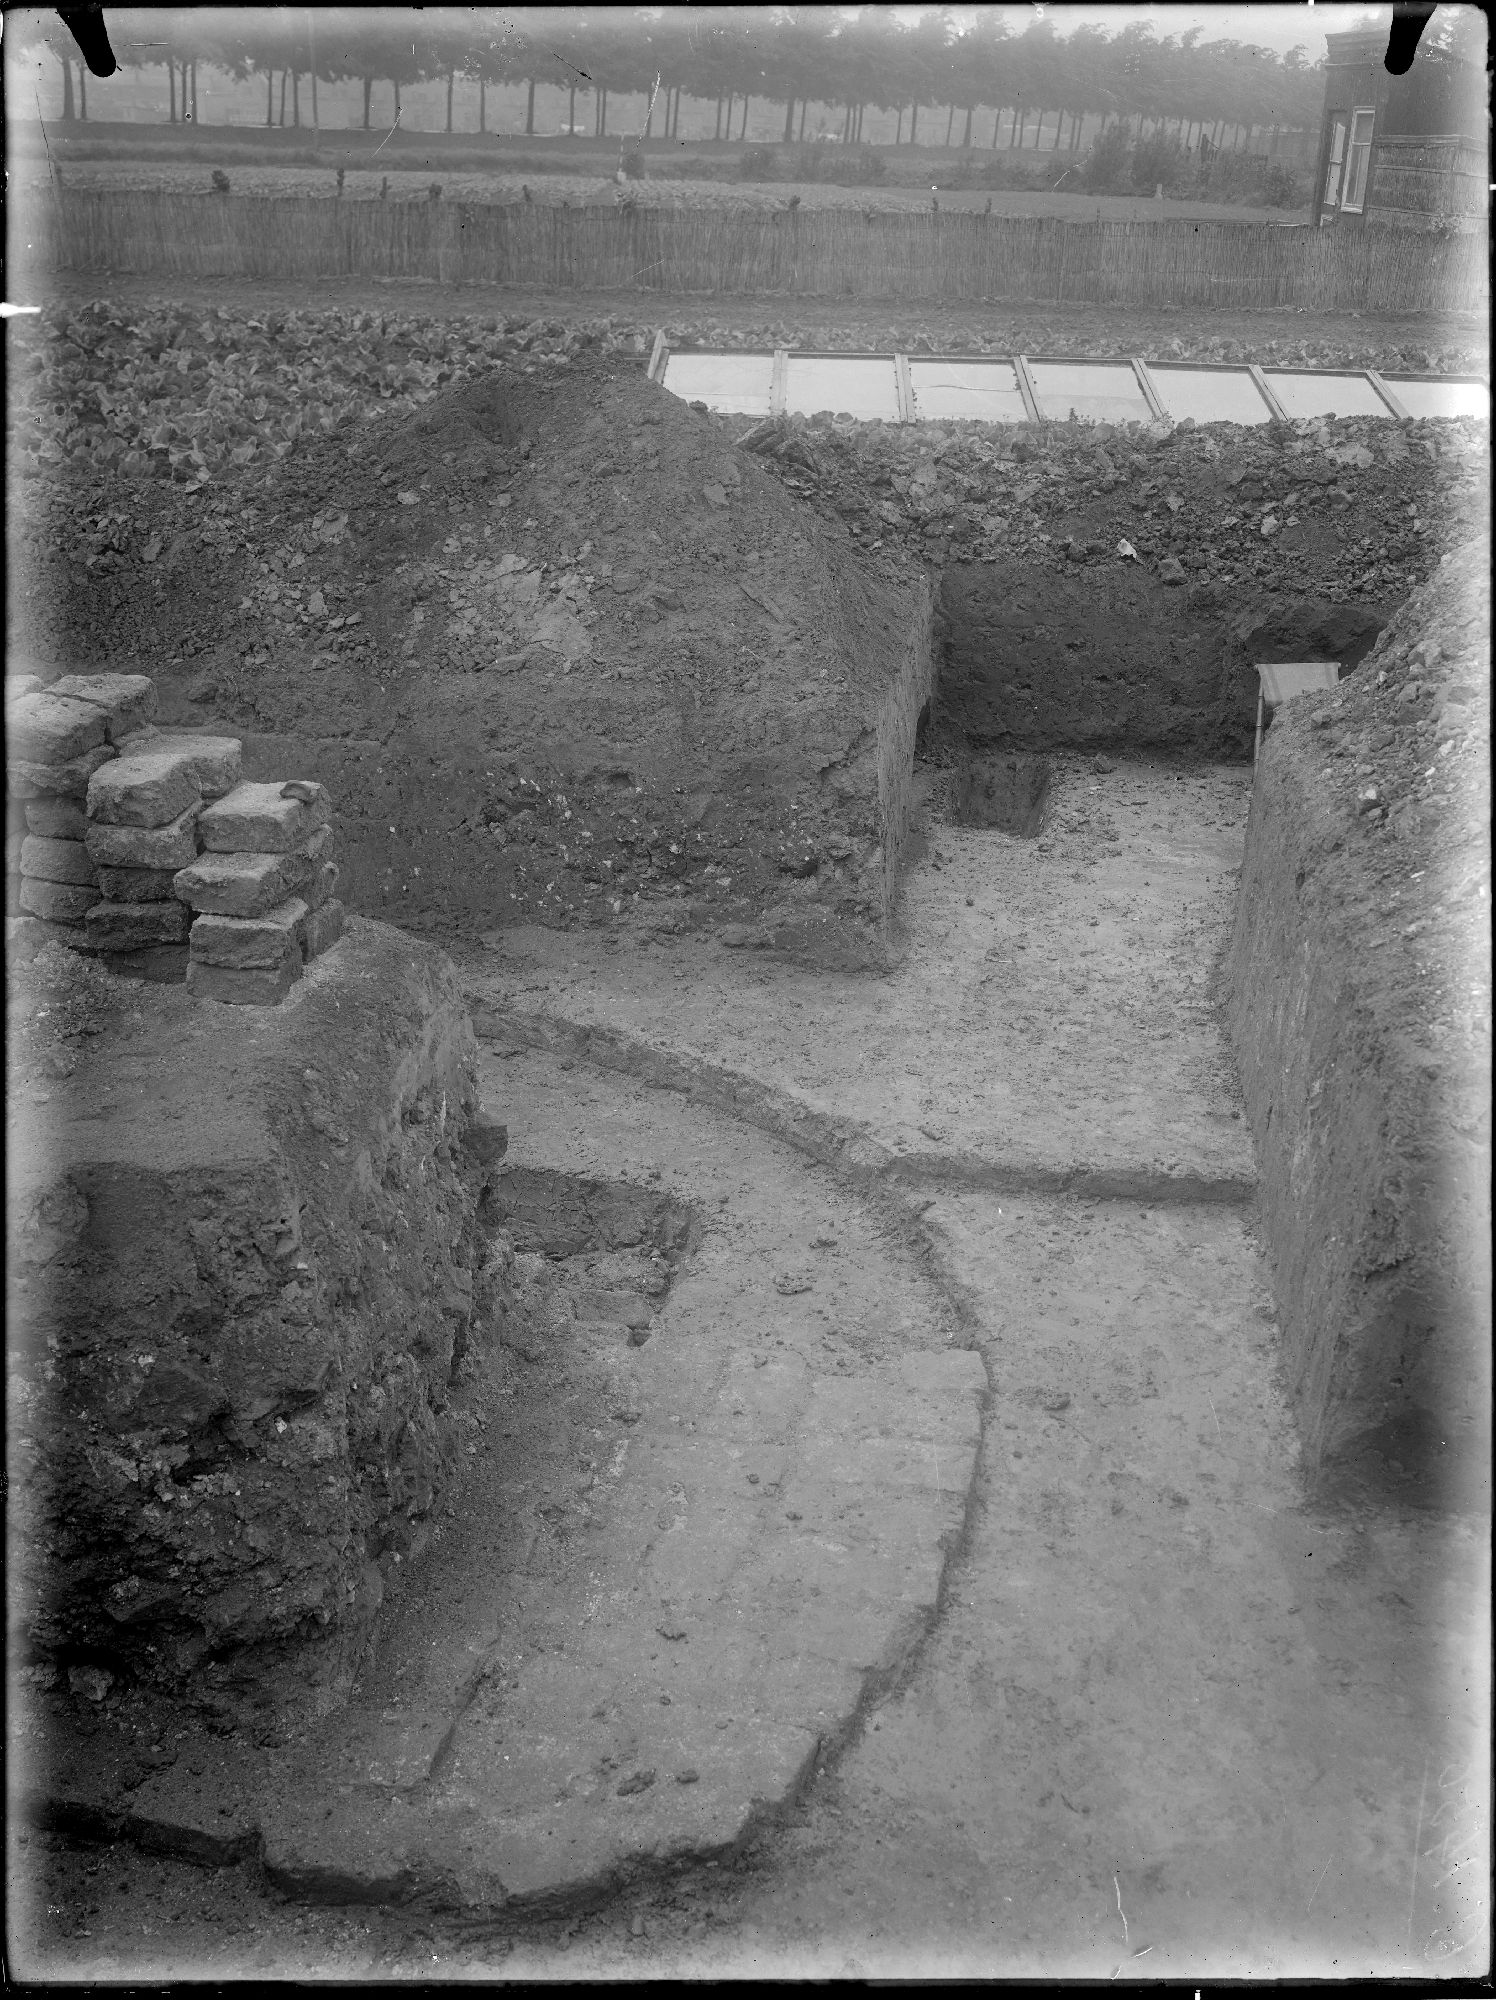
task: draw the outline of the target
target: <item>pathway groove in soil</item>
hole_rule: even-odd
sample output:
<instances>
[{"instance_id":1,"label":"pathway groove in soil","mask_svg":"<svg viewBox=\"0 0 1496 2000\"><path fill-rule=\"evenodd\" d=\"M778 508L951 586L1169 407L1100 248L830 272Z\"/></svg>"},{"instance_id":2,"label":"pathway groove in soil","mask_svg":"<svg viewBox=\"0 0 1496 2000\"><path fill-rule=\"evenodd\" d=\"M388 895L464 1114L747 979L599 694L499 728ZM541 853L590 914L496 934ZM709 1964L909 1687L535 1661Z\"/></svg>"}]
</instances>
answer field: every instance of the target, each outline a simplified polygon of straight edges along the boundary
<instances>
[{"instance_id":1,"label":"pathway groove in soil","mask_svg":"<svg viewBox=\"0 0 1496 2000\"><path fill-rule=\"evenodd\" d=\"M97 1786L98 1744L66 1766L49 1802L159 1849L226 1863L256 1852L272 1884L301 1898L519 1912L593 1901L642 1874L743 1847L842 1749L867 1705L902 1683L936 1614L946 1567L962 1544L988 1380L957 1314L923 1272L903 1232L770 1138L622 1078L534 1053L507 1063L488 1055L487 1100L504 1103L515 1145L495 1190L500 1226L530 1247L514 1258L500 1342L458 1391L471 1436L468 1477L395 1608L351 1705L305 1738L247 1759L239 1746L197 1741L117 1804ZM643 1251L632 1223L607 1242L580 1243L568 1189L629 1185L694 1217L679 1263Z\"/></svg>"}]
</instances>

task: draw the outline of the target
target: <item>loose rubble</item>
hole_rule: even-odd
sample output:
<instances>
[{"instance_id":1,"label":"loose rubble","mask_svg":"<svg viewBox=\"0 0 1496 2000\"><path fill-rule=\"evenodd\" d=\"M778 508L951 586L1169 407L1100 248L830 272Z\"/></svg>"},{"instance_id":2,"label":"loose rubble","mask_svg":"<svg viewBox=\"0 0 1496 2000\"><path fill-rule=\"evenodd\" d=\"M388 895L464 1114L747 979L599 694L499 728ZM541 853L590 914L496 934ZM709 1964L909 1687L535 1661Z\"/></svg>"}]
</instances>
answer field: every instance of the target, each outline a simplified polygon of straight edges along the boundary
<instances>
[{"instance_id":1,"label":"loose rubble","mask_svg":"<svg viewBox=\"0 0 1496 2000\"><path fill-rule=\"evenodd\" d=\"M1316 418L1245 429L1234 425L862 423L827 415L760 422L718 416L711 421L777 470L787 486L843 521L871 549L893 544L932 563L1023 560L1042 568L1107 566L1136 561L1175 585L1310 591L1336 601L1398 597L1432 573L1443 551L1460 543L1486 519L1485 429L1473 419L1397 423L1367 418Z\"/></svg>"}]
</instances>

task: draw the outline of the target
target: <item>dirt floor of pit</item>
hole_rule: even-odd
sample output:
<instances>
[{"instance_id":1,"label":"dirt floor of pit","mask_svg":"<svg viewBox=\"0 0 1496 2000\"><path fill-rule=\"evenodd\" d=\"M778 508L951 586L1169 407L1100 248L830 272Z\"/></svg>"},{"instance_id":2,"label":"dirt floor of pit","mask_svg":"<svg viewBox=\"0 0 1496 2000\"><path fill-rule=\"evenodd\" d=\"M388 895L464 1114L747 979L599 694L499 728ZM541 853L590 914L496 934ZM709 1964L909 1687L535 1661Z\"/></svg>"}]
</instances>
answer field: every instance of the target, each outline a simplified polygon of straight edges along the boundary
<instances>
[{"instance_id":1,"label":"dirt floor of pit","mask_svg":"<svg viewBox=\"0 0 1496 2000\"><path fill-rule=\"evenodd\" d=\"M1426 1511L1318 1504L1304 1494L1278 1371L1270 1291L1251 1229L1250 1170L1226 1057L1207 1004L1246 813L1246 773L1124 764L1116 773L1060 772L1049 833L1036 842L929 821L910 900L911 934L934 966L796 990L797 973L690 940L638 941L567 973L532 933L462 965L482 1021L489 1097L541 1061L592 1091L611 1075L690 1095L730 1151L735 1120L765 1127L831 1167L845 1196L898 1193L923 1208L933 1271L960 1303L994 1385L968 1528L925 1651L790 1817L736 1864L705 1865L539 1925L473 1927L400 1909L299 1910L267 1894L250 1866L207 1874L121 1848L90 1850L12 1828L11 1866L36 1892L12 1923L12 1963L43 1976L417 1978L811 1975L1479 1977L1486 1960L1485 1523ZM1145 1085L1162 1108L1140 1123Z\"/></svg>"}]
</instances>

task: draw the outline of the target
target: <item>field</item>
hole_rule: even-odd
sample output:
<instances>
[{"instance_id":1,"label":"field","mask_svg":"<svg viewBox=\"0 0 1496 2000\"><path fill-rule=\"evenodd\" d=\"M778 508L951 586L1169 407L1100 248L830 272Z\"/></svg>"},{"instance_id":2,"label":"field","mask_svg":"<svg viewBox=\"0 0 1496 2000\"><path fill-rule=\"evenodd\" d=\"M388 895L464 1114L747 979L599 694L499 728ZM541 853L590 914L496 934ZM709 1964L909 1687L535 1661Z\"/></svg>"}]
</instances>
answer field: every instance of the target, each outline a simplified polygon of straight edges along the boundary
<instances>
[{"instance_id":1,"label":"field","mask_svg":"<svg viewBox=\"0 0 1496 2000\"><path fill-rule=\"evenodd\" d=\"M427 200L431 186L439 184L446 198L507 204L531 199L535 204L576 208L612 204L624 196L642 206L724 210L780 210L795 202L807 208L843 208L892 213L929 207L930 188L841 186L818 183L708 181L661 176L619 187L611 174L528 170L508 164L500 171L453 170L442 167L347 168L343 196L353 199L376 199L386 182L390 200ZM1022 217L1050 216L1077 221L1182 219L1288 223L1303 220L1300 212L1191 200L1039 191L964 189L938 192L939 207ZM211 163L69 159L63 170L68 187L202 192L211 186ZM235 194L337 197L336 167L231 164L230 185ZM32 157L16 180L21 190L46 186L46 162Z\"/></svg>"}]
</instances>

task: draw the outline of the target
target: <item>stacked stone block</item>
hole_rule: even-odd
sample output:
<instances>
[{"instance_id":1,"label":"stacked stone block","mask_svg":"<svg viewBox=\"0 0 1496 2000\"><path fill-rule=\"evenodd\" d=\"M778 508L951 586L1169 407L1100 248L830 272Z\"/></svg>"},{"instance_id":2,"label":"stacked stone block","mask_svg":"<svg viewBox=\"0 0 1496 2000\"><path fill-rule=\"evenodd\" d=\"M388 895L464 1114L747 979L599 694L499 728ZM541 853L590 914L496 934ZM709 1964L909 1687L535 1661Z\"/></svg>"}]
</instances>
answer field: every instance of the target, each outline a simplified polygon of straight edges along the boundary
<instances>
[{"instance_id":1,"label":"stacked stone block","mask_svg":"<svg viewBox=\"0 0 1496 2000\"><path fill-rule=\"evenodd\" d=\"M7 896L8 913L25 914L43 938L52 937L77 948L92 949L86 917L99 898L98 864L87 844L86 792L97 771L118 760L120 747L148 725L156 707L156 687L146 675L103 674L65 677L47 688L33 675L12 676L7 682L5 714L8 792L7 862L15 877Z\"/></svg>"},{"instance_id":2,"label":"stacked stone block","mask_svg":"<svg viewBox=\"0 0 1496 2000\"><path fill-rule=\"evenodd\" d=\"M296 780L285 783L242 783L203 812L198 822L202 854L175 877L174 894L196 913L190 933L187 985L197 996L237 1004L276 1005L301 976L304 964L322 953L342 935L344 910L333 894L337 880L329 797L319 784Z\"/></svg>"},{"instance_id":3,"label":"stacked stone block","mask_svg":"<svg viewBox=\"0 0 1496 2000\"><path fill-rule=\"evenodd\" d=\"M311 781L243 782L239 740L164 731L155 727L156 689L147 675L68 676L46 687L34 676L11 676L6 687L8 776L7 907L40 941L52 937L129 976L186 983L198 996L239 1004L276 1005L313 959L341 937L345 911L333 895L337 880L329 798Z\"/></svg>"},{"instance_id":4,"label":"stacked stone block","mask_svg":"<svg viewBox=\"0 0 1496 2000\"><path fill-rule=\"evenodd\" d=\"M191 913L174 892L175 875L199 850L198 822L206 804L230 791L240 779L241 749L238 739L169 734L146 726L121 742L117 758L94 773L88 784L86 845L98 869L100 897L84 918L90 946L118 971L157 980L178 981L187 978Z\"/></svg>"}]
</instances>

